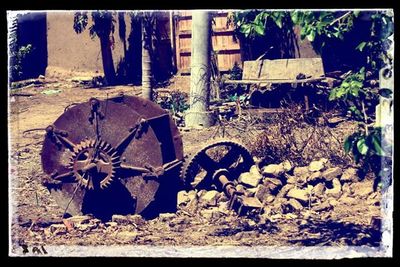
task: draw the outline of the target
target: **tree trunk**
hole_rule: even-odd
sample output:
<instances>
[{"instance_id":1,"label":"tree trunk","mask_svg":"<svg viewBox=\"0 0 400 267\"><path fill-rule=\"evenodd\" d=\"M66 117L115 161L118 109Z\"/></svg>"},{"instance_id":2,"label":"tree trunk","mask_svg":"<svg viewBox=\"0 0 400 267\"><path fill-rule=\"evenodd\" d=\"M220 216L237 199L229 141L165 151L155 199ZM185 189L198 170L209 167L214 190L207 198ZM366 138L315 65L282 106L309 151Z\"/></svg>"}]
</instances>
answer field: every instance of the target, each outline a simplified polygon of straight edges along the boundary
<instances>
[{"instance_id":1,"label":"tree trunk","mask_svg":"<svg viewBox=\"0 0 400 267\"><path fill-rule=\"evenodd\" d=\"M115 68L114 67L111 48L110 44L109 35L101 35L103 36L99 36L101 45L101 49L102 59L104 73L108 84L111 85L115 84L116 80Z\"/></svg>"},{"instance_id":2,"label":"tree trunk","mask_svg":"<svg viewBox=\"0 0 400 267\"><path fill-rule=\"evenodd\" d=\"M151 25L146 25L150 22L143 21L146 19L143 19L142 26L142 97L146 99L152 100L152 93L151 78L152 74L151 61L151 46L152 48L151 39Z\"/></svg>"},{"instance_id":3,"label":"tree trunk","mask_svg":"<svg viewBox=\"0 0 400 267\"><path fill-rule=\"evenodd\" d=\"M211 40L210 36L211 32L211 25L210 16L207 11L192 11L192 37L191 44L192 48L191 53L191 73L190 96L190 108L186 115L185 120L186 126L190 127L197 126L210 127L213 123L213 119L209 111L210 89L210 54Z\"/></svg>"}]
</instances>

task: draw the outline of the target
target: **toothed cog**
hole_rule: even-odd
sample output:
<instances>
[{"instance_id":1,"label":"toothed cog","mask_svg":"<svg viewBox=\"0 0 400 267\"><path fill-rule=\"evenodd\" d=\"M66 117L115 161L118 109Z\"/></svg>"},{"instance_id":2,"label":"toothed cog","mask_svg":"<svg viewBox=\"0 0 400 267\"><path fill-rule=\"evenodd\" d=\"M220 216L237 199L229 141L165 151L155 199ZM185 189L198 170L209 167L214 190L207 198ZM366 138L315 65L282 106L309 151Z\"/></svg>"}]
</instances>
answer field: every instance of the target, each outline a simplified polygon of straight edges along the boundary
<instances>
[{"instance_id":1,"label":"toothed cog","mask_svg":"<svg viewBox=\"0 0 400 267\"><path fill-rule=\"evenodd\" d=\"M83 187L89 189L94 189L99 187L102 189L106 188L112 181L116 172L120 165L120 162L118 154L112 146L106 142L101 140L86 139L77 145L72 154L69 167L73 173L75 180Z\"/></svg>"}]
</instances>

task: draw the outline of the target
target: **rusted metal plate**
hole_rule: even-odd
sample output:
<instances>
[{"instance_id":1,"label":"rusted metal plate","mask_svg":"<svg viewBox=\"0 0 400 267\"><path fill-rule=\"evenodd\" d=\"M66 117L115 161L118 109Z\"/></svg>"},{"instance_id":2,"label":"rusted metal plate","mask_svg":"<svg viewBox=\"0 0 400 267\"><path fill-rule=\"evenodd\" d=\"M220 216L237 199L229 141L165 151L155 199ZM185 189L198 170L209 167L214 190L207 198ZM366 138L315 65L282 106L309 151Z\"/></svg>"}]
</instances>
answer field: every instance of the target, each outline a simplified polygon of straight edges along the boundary
<instances>
[{"instance_id":1,"label":"rusted metal plate","mask_svg":"<svg viewBox=\"0 0 400 267\"><path fill-rule=\"evenodd\" d=\"M96 216L107 219L114 214L121 214L140 213L155 200L161 181L166 174L163 169L169 163L180 162L183 158L182 142L178 129L165 111L155 104L149 101L135 97L125 96L102 100L92 99L88 102L79 104L69 109L63 114L48 128L41 153L43 170L51 179L45 183L59 205L72 215L77 215L82 213L92 213Z\"/></svg>"}]
</instances>

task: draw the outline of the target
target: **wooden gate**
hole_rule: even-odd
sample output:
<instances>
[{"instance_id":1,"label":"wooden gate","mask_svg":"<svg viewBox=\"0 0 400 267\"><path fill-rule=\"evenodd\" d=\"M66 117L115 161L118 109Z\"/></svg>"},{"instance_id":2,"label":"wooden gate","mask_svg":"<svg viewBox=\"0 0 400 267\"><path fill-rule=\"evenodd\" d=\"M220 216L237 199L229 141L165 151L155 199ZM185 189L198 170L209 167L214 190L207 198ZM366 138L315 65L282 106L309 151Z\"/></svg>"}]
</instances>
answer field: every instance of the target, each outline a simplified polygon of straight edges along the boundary
<instances>
[{"instance_id":1,"label":"wooden gate","mask_svg":"<svg viewBox=\"0 0 400 267\"><path fill-rule=\"evenodd\" d=\"M234 38L233 26L227 27L227 12L213 12L213 20L212 27L213 31L212 36L212 49L217 56L217 65L220 72L225 72L229 70L234 66L235 62L240 65L241 61L240 46L239 41ZM175 29L176 56L178 73L183 74L190 74L191 43L191 35L192 17L190 11L183 11L178 13Z\"/></svg>"}]
</instances>

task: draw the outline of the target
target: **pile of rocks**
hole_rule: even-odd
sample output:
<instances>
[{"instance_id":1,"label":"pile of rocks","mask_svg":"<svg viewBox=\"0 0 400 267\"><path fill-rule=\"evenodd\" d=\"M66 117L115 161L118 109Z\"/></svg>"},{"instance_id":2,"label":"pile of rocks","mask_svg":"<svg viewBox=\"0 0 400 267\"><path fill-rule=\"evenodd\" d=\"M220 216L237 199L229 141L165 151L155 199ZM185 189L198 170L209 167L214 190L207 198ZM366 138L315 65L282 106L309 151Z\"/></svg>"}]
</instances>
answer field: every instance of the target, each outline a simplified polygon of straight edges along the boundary
<instances>
[{"instance_id":1,"label":"pile of rocks","mask_svg":"<svg viewBox=\"0 0 400 267\"><path fill-rule=\"evenodd\" d=\"M337 167L331 167L327 159L322 158L321 160L311 162L308 166L294 167L289 161L285 161L279 164L272 164L260 167L254 164L249 171L241 174L237 181L236 189L241 192L246 196L255 197L263 204L263 212L264 216L268 216L279 214L297 213L306 210L310 210L314 212L328 211L341 204L348 205L352 205L356 204L360 201L364 201L368 205L379 205L379 193L373 191L373 181L369 180L360 181L357 169L352 167L344 169ZM193 213L202 208L200 212L203 217L209 218L217 218L230 212L228 209L228 199L224 193L213 190L209 191L202 190L200 191L180 191L178 194L178 208Z\"/></svg>"}]
</instances>

